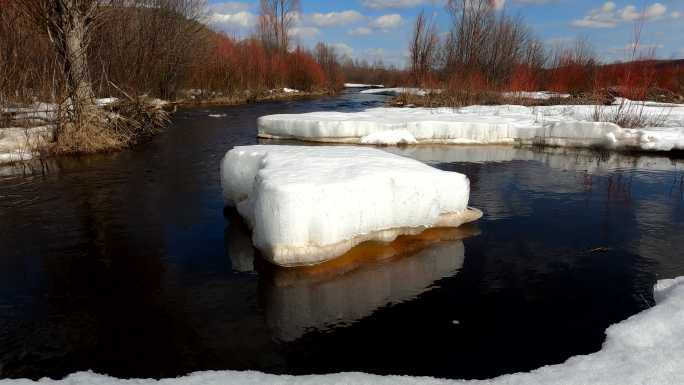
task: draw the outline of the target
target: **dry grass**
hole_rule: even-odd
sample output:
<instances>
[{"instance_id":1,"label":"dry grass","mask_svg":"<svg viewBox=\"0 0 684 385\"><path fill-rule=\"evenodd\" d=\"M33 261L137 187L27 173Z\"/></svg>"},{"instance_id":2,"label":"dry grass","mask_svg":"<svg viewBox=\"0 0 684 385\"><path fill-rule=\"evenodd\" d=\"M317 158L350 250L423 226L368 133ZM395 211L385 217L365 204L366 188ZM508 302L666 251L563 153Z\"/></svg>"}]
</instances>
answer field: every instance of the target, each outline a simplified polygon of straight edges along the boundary
<instances>
[{"instance_id":1,"label":"dry grass","mask_svg":"<svg viewBox=\"0 0 684 385\"><path fill-rule=\"evenodd\" d=\"M104 108L92 106L82 113L80 119L74 122L67 119L59 119L57 134L57 139L52 151L59 154L70 153L83 154L118 150L132 145L159 132L169 121L169 115L161 106L151 103L145 99L141 98L117 102Z\"/></svg>"},{"instance_id":2,"label":"dry grass","mask_svg":"<svg viewBox=\"0 0 684 385\"><path fill-rule=\"evenodd\" d=\"M488 91L471 91L463 90L461 91L450 91L439 93L430 93L426 96L422 96L408 93L400 95L390 100L388 104L394 106L409 106L435 108L440 107L449 107L453 108L464 107L474 105L514 105L531 106L574 105L587 105L594 104L594 99L584 96L572 96L568 98L554 97L547 99L539 99L511 96L505 96L502 92Z\"/></svg>"},{"instance_id":3,"label":"dry grass","mask_svg":"<svg viewBox=\"0 0 684 385\"><path fill-rule=\"evenodd\" d=\"M608 122L616 124L623 128L633 128L656 127L663 126L669 115L669 111L664 111L656 113L647 113L645 108L646 106L644 102L630 101L622 98L617 105L605 105L597 103L589 119L596 122Z\"/></svg>"}]
</instances>

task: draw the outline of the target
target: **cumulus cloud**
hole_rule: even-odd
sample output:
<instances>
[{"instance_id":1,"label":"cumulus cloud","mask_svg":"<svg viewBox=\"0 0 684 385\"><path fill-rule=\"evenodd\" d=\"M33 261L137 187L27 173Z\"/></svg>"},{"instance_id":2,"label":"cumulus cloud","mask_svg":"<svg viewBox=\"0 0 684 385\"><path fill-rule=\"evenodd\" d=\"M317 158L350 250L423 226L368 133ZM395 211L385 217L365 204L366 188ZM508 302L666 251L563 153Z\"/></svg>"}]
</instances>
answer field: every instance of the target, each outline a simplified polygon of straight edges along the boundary
<instances>
[{"instance_id":1,"label":"cumulus cloud","mask_svg":"<svg viewBox=\"0 0 684 385\"><path fill-rule=\"evenodd\" d=\"M401 15L397 14L388 14L379 17L372 21L370 25L372 27L378 29L386 30L396 28L402 25L404 21Z\"/></svg>"},{"instance_id":2,"label":"cumulus cloud","mask_svg":"<svg viewBox=\"0 0 684 385\"><path fill-rule=\"evenodd\" d=\"M214 27L219 29L228 30L243 28L248 28L256 24L256 15L246 11L242 11L231 14L224 14L214 13L209 16L209 24Z\"/></svg>"},{"instance_id":3,"label":"cumulus cloud","mask_svg":"<svg viewBox=\"0 0 684 385\"><path fill-rule=\"evenodd\" d=\"M320 13L315 13L311 15L311 20L313 24L319 27L336 27L343 26L357 22L364 19L363 15L361 15L358 11L352 10L349 10L340 12Z\"/></svg>"},{"instance_id":4,"label":"cumulus cloud","mask_svg":"<svg viewBox=\"0 0 684 385\"><path fill-rule=\"evenodd\" d=\"M288 33L289 36L305 39L312 39L316 37L320 32L319 28L311 27L296 27L289 30Z\"/></svg>"},{"instance_id":5,"label":"cumulus cloud","mask_svg":"<svg viewBox=\"0 0 684 385\"><path fill-rule=\"evenodd\" d=\"M249 11L249 4L238 2L225 2L213 4L208 8L207 24L219 30L231 31L248 28L255 26L257 17L255 14Z\"/></svg>"},{"instance_id":6,"label":"cumulus cloud","mask_svg":"<svg viewBox=\"0 0 684 385\"><path fill-rule=\"evenodd\" d=\"M434 2L430 0L362 0L361 4L366 8L374 9L376 10L392 8L410 8L419 6L424 5L428 5ZM445 1L441 1L441 3L445 3Z\"/></svg>"},{"instance_id":7,"label":"cumulus cloud","mask_svg":"<svg viewBox=\"0 0 684 385\"><path fill-rule=\"evenodd\" d=\"M660 3L654 3L646 7L641 12L634 5L628 5L620 9L617 6L614 2L608 1L598 8L591 9L582 19L577 19L572 21L571 25L576 27L585 28L615 28L619 23L626 22L632 22L641 19L648 21L652 21L659 20L666 16L667 11L667 7Z\"/></svg>"}]
</instances>

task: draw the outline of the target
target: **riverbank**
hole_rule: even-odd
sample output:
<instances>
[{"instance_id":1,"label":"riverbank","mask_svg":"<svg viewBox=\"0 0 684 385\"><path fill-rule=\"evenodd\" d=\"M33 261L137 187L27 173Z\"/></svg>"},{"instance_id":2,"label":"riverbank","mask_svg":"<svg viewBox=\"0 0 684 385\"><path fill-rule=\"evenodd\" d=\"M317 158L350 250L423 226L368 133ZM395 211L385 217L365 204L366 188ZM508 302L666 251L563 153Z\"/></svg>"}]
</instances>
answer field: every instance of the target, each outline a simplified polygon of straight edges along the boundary
<instances>
[{"instance_id":1,"label":"riverbank","mask_svg":"<svg viewBox=\"0 0 684 385\"><path fill-rule=\"evenodd\" d=\"M303 91L287 88L272 90L256 94L246 92L240 95L225 96L218 94L213 94L203 97L203 93L198 90L188 90L181 99L172 101L144 98L134 100L137 105L132 118L129 107L125 114L116 105L122 101L118 98L112 97L96 99L94 103L106 113L107 121L117 125L113 129L118 136L125 134L136 138L123 138L101 147L94 151L83 151L79 154L117 151L133 145L142 139L151 137L161 131L167 122L169 114L174 113L178 107L209 106L236 106L260 103L290 101L311 99L330 95L329 91L322 90L310 91ZM58 145L59 139L58 128L60 124L60 114L57 104L39 102L31 105L4 107L0 106L0 164L20 163L35 159L44 159L73 151L61 151ZM155 126L153 130L143 129L142 135L132 135L137 130L151 124ZM127 123L130 127L122 128L120 123Z\"/></svg>"},{"instance_id":2,"label":"riverbank","mask_svg":"<svg viewBox=\"0 0 684 385\"><path fill-rule=\"evenodd\" d=\"M327 90L305 91L286 88L280 90L271 90L264 92L254 94L247 91L241 94L225 96L221 94L214 94L204 97L200 94L195 96L191 94L176 101L171 102L172 105L187 107L188 106L232 106L245 105L257 103L285 101L302 100L313 98L326 96L335 94Z\"/></svg>"}]
</instances>

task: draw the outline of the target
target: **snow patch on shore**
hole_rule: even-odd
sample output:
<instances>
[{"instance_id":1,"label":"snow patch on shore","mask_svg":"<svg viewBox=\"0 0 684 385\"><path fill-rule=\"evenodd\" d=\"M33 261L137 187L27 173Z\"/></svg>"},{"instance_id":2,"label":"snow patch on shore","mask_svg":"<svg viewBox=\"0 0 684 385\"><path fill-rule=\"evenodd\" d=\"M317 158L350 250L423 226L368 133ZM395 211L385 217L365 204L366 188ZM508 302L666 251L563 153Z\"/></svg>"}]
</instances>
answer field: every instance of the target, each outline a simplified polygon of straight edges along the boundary
<instances>
[{"instance_id":1,"label":"snow patch on shore","mask_svg":"<svg viewBox=\"0 0 684 385\"><path fill-rule=\"evenodd\" d=\"M545 91L516 91L514 92L506 92L502 93L502 96L510 98L521 98L539 100L548 100L554 98L559 98L566 99L571 97L571 95L567 94Z\"/></svg>"},{"instance_id":2,"label":"snow patch on shore","mask_svg":"<svg viewBox=\"0 0 684 385\"><path fill-rule=\"evenodd\" d=\"M341 255L359 243L370 240L390 241L402 234L414 234L430 227L456 227L467 221L478 219L480 215L468 209L469 181L463 174L442 171L415 160L367 147L322 147L257 145L234 148L226 154L221 167L222 185L226 204L235 207L253 230L253 242L266 258L279 265L288 266L315 264Z\"/></svg>"},{"instance_id":3,"label":"snow patch on shore","mask_svg":"<svg viewBox=\"0 0 684 385\"><path fill-rule=\"evenodd\" d=\"M50 126L39 126L41 127L24 128L20 127L4 128L0 128L0 163L8 163L24 161L32 159L40 148L54 140L54 127Z\"/></svg>"}]
</instances>

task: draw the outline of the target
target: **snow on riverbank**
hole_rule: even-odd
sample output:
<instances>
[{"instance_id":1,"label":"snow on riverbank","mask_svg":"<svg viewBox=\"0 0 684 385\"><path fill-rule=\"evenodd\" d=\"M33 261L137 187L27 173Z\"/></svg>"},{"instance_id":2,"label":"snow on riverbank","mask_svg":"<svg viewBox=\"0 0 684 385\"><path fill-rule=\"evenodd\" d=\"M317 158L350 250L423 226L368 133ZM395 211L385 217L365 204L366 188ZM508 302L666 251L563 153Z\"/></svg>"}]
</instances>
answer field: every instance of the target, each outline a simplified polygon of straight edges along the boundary
<instances>
[{"instance_id":1,"label":"snow on riverbank","mask_svg":"<svg viewBox=\"0 0 684 385\"><path fill-rule=\"evenodd\" d=\"M54 128L51 126L39 126L41 127L23 128L19 127L5 128L0 128L0 164L5 163L10 163L29 160L35 156L38 149L54 140Z\"/></svg>"},{"instance_id":2,"label":"snow on riverbank","mask_svg":"<svg viewBox=\"0 0 684 385\"><path fill-rule=\"evenodd\" d=\"M428 94L428 90L416 88L405 87L403 88L390 88L370 89L361 91L360 93L365 94L379 95L390 96L398 96L402 94L408 94L420 96L425 96Z\"/></svg>"},{"instance_id":3,"label":"snow on riverbank","mask_svg":"<svg viewBox=\"0 0 684 385\"><path fill-rule=\"evenodd\" d=\"M593 354L572 357L562 364L543 367L527 373L519 373L482 381L443 380L425 377L391 376L381 376L358 373L344 373L324 375L294 376L280 376L253 372L217 371L199 372L181 378L158 380L121 380L86 372L74 374L62 380L44 379L36 382L27 380L0 380L0 385L79 385L83 384L102 385L240 385L254 384L275 385L399 385L407 384L428 385L640 385L675 385L684 383L684 276L676 279L659 281L654 290L655 306L608 328L606 332L606 339L601 350Z\"/></svg>"},{"instance_id":4,"label":"snow on riverbank","mask_svg":"<svg viewBox=\"0 0 684 385\"><path fill-rule=\"evenodd\" d=\"M290 266L314 264L337 257L358 244L370 240L390 241L402 234L413 234L430 227L454 227L479 218L480 213L468 210L469 182L464 175L435 169L418 161L370 148L354 147L258 146L235 147L226 154L220 169L226 205L235 206L253 230L253 242L266 258L279 265Z\"/></svg>"},{"instance_id":5,"label":"snow on riverbank","mask_svg":"<svg viewBox=\"0 0 684 385\"><path fill-rule=\"evenodd\" d=\"M588 121L595 111L595 106L580 105L527 107L511 105L495 106L473 106L455 109L449 108L375 108L357 112L320 112L263 116L258 121L259 137L279 139L295 139L324 142L363 143L364 136L369 144L396 144L395 135L390 135L391 130L409 133L419 143L464 144L544 144L554 146L584 147L601 146L611 148L631 148L650 151L667 151L675 149L684 149L684 106L646 103L643 108L643 115L659 118L660 126L640 129L625 129L612 123ZM602 114L609 115L621 107L615 105L602 107ZM385 143L377 138L390 138Z\"/></svg>"},{"instance_id":6,"label":"snow on riverbank","mask_svg":"<svg viewBox=\"0 0 684 385\"><path fill-rule=\"evenodd\" d=\"M515 92L506 92L502 93L502 96L508 98L521 98L539 100L548 100L554 98L559 98L566 99L572 96L569 94L565 94L553 92L545 91L532 91L534 92L526 91L517 91Z\"/></svg>"}]
</instances>

